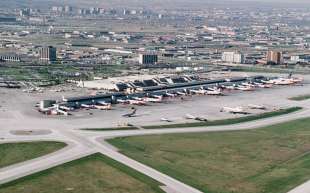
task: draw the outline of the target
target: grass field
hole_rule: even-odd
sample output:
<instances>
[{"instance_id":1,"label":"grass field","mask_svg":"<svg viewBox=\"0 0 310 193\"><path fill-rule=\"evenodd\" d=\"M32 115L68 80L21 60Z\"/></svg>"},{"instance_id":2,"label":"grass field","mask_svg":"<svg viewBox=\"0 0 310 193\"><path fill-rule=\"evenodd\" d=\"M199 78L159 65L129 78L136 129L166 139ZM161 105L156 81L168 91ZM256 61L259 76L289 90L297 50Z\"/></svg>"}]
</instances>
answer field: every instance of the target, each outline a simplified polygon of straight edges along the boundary
<instances>
[{"instance_id":1,"label":"grass field","mask_svg":"<svg viewBox=\"0 0 310 193\"><path fill-rule=\"evenodd\" d=\"M21 162L35 158L54 152L66 146L66 144L59 142L27 142L23 143L8 143L0 144L0 168L3 167L13 164Z\"/></svg>"},{"instance_id":2,"label":"grass field","mask_svg":"<svg viewBox=\"0 0 310 193\"><path fill-rule=\"evenodd\" d=\"M301 101L310 99L310 94L308 95L302 95L294 97L288 98L291 100L297 101Z\"/></svg>"},{"instance_id":3,"label":"grass field","mask_svg":"<svg viewBox=\"0 0 310 193\"><path fill-rule=\"evenodd\" d=\"M32 175L26 177L0 186L0 193L63 193L67 192L82 193L163 193L163 191L159 188L160 184L138 172L111 159L100 154L95 154L84 158L70 162L66 164Z\"/></svg>"},{"instance_id":4,"label":"grass field","mask_svg":"<svg viewBox=\"0 0 310 193\"><path fill-rule=\"evenodd\" d=\"M185 134L176 134L132 137L113 139L108 141L121 150L121 152L134 159L152 167L160 171L197 188L206 193L284 193L302 183L310 179L310 118L309 118L253 130L244 131L224 132Z\"/></svg>"}]
</instances>

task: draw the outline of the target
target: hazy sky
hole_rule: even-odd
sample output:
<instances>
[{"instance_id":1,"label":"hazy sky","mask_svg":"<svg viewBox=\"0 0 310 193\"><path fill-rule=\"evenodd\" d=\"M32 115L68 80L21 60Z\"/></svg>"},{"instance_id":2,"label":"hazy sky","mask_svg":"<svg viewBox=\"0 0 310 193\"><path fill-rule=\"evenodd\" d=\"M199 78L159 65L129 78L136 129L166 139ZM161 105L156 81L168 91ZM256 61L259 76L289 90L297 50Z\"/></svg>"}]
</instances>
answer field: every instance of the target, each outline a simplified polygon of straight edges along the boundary
<instances>
[{"instance_id":1,"label":"hazy sky","mask_svg":"<svg viewBox=\"0 0 310 193\"><path fill-rule=\"evenodd\" d=\"M121 7L119 6L127 7L125 6L133 7L157 7L166 8L169 6L170 8L175 7L198 7L202 8L206 6L208 7L211 5L220 5L229 7L230 6L244 6L251 5L251 7L258 7L262 5L271 3L275 6L283 7L281 6L290 7L310 7L310 0L0 0L0 6L5 7L26 7L30 5L35 6L48 7L52 5L57 5L69 4L77 6L104 6L102 7L110 6L114 6ZM246 4L240 4L240 2L248 3Z\"/></svg>"}]
</instances>

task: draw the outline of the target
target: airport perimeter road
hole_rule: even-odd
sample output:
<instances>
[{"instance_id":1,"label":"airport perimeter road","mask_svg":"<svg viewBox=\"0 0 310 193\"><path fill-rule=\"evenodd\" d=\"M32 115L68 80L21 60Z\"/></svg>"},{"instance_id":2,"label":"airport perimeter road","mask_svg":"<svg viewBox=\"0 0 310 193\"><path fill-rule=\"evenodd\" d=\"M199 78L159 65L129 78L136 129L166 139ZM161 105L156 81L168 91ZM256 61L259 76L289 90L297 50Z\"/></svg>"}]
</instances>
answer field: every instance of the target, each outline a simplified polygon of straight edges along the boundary
<instances>
[{"instance_id":1,"label":"airport perimeter road","mask_svg":"<svg viewBox=\"0 0 310 193\"><path fill-rule=\"evenodd\" d=\"M134 169L152 178L165 185L171 192L182 193L202 193L202 192L192 187L187 185L164 174L138 162L125 156L117 151L114 147L109 144L105 143L101 139L97 139L99 152L125 165L129 166Z\"/></svg>"},{"instance_id":2,"label":"airport perimeter road","mask_svg":"<svg viewBox=\"0 0 310 193\"><path fill-rule=\"evenodd\" d=\"M2 143L31 142L32 141L58 141L66 143L67 145L66 147L53 153L34 159L27 161L19 163L6 167L0 169L0 184L6 183L22 177L42 171L50 168L56 166L90 155L94 153L98 152L98 150L94 148L90 147L78 142L71 140L65 136L58 135L58 134L53 133L48 135L42 136L16 136L7 134L6 139L0 141L0 145Z\"/></svg>"},{"instance_id":3,"label":"airport perimeter road","mask_svg":"<svg viewBox=\"0 0 310 193\"><path fill-rule=\"evenodd\" d=\"M11 142L34 141L42 140L51 141L60 141L65 142L69 145L67 147L54 153L32 160L0 169L0 184L5 183L24 176L28 175L68 162L94 153L99 152L136 170L156 180L164 185L173 192L182 193L199 193L200 191L151 168L127 157L118 152L116 148L105 142L104 139L120 137L143 135L181 133L227 131L252 129L288 121L310 116L310 102L302 102L297 105L303 107L304 109L298 112L271 118L249 122L239 124L223 126L203 127L169 129L136 130L114 131L94 131L76 130L80 128L75 125L59 125L53 129L49 130L53 132L43 135L29 135L21 136L12 134L11 130L21 128L22 123L12 126L8 129L2 130L0 134L3 136L2 143ZM309 182L294 189L292 193L304 193L305 190L310 191L310 182ZM39 125L43 126L42 121ZM61 127L67 128L63 130Z\"/></svg>"},{"instance_id":4,"label":"airport perimeter road","mask_svg":"<svg viewBox=\"0 0 310 193\"><path fill-rule=\"evenodd\" d=\"M289 193L309 193L310 191L310 180L301 185L288 192Z\"/></svg>"}]
</instances>

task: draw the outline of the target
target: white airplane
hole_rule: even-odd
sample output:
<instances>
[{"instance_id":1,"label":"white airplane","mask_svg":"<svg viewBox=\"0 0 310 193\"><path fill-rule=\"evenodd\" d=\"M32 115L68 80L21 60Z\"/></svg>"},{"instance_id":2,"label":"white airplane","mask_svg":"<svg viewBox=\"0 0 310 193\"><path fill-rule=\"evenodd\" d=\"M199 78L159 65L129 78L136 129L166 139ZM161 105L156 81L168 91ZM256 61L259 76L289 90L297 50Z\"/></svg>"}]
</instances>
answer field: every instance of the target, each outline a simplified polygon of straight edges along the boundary
<instances>
[{"instance_id":1,"label":"white airplane","mask_svg":"<svg viewBox=\"0 0 310 193\"><path fill-rule=\"evenodd\" d=\"M64 89L52 89L49 91L54 92L64 92Z\"/></svg>"},{"instance_id":2,"label":"white airplane","mask_svg":"<svg viewBox=\"0 0 310 193\"><path fill-rule=\"evenodd\" d=\"M112 105L110 104L108 105L94 105L95 108L101 110L111 110L112 109Z\"/></svg>"},{"instance_id":3,"label":"white airplane","mask_svg":"<svg viewBox=\"0 0 310 193\"><path fill-rule=\"evenodd\" d=\"M233 86L223 86L223 88L230 90L236 90L236 85L231 85Z\"/></svg>"},{"instance_id":4,"label":"white airplane","mask_svg":"<svg viewBox=\"0 0 310 193\"><path fill-rule=\"evenodd\" d=\"M163 96L161 95L152 95L154 98L163 99Z\"/></svg>"},{"instance_id":5,"label":"white airplane","mask_svg":"<svg viewBox=\"0 0 310 193\"><path fill-rule=\"evenodd\" d=\"M117 102L123 104L139 105L146 105L146 102L142 100L137 100L127 99L125 100L121 99L117 99Z\"/></svg>"},{"instance_id":6,"label":"white airplane","mask_svg":"<svg viewBox=\"0 0 310 193\"><path fill-rule=\"evenodd\" d=\"M291 78L291 80L295 83L299 83L303 81L303 78Z\"/></svg>"},{"instance_id":7,"label":"white airplane","mask_svg":"<svg viewBox=\"0 0 310 193\"><path fill-rule=\"evenodd\" d=\"M131 108L132 110L132 112L127 114L122 115L123 117L132 118L130 117L135 117L136 115L137 109L133 107Z\"/></svg>"},{"instance_id":8,"label":"white airplane","mask_svg":"<svg viewBox=\"0 0 310 193\"><path fill-rule=\"evenodd\" d=\"M169 97L176 97L177 95L172 93L166 92L166 94L165 95Z\"/></svg>"},{"instance_id":9,"label":"white airplane","mask_svg":"<svg viewBox=\"0 0 310 193\"><path fill-rule=\"evenodd\" d=\"M111 105L111 103L107 103L104 101L98 101L97 103L101 105Z\"/></svg>"},{"instance_id":10,"label":"white airplane","mask_svg":"<svg viewBox=\"0 0 310 193\"><path fill-rule=\"evenodd\" d=\"M144 99L139 97L133 97L134 100L140 101L144 101Z\"/></svg>"},{"instance_id":11,"label":"white airplane","mask_svg":"<svg viewBox=\"0 0 310 193\"><path fill-rule=\"evenodd\" d=\"M187 119L200 121L205 122L209 121L205 118L201 117L197 117L190 114L186 114L185 117Z\"/></svg>"},{"instance_id":12,"label":"white airplane","mask_svg":"<svg viewBox=\"0 0 310 193\"><path fill-rule=\"evenodd\" d=\"M255 109L266 110L267 108L266 107L261 105L250 104L247 106L251 109Z\"/></svg>"},{"instance_id":13,"label":"white airplane","mask_svg":"<svg viewBox=\"0 0 310 193\"><path fill-rule=\"evenodd\" d=\"M128 99L130 100L126 100L129 101L129 104L134 105L146 105L146 102L144 101L136 100L132 100Z\"/></svg>"},{"instance_id":14,"label":"white airplane","mask_svg":"<svg viewBox=\"0 0 310 193\"><path fill-rule=\"evenodd\" d=\"M128 100L118 99L117 98L117 102L123 104L129 104L129 101Z\"/></svg>"},{"instance_id":15,"label":"white airplane","mask_svg":"<svg viewBox=\"0 0 310 193\"><path fill-rule=\"evenodd\" d=\"M271 88L272 86L272 84L267 84L256 82L254 82L254 85L259 88Z\"/></svg>"},{"instance_id":16,"label":"white airplane","mask_svg":"<svg viewBox=\"0 0 310 193\"><path fill-rule=\"evenodd\" d=\"M59 105L52 105L54 106L44 109L39 109L38 111L44 114L51 115L63 115L68 116L69 114L69 113L59 108Z\"/></svg>"},{"instance_id":17,"label":"white airplane","mask_svg":"<svg viewBox=\"0 0 310 193\"><path fill-rule=\"evenodd\" d=\"M23 92L30 93L36 92L41 93L44 91L40 88L36 87L30 87L32 88L24 89Z\"/></svg>"},{"instance_id":18,"label":"white airplane","mask_svg":"<svg viewBox=\"0 0 310 193\"><path fill-rule=\"evenodd\" d=\"M81 104L81 107L86 108L93 108L93 105Z\"/></svg>"},{"instance_id":19,"label":"white airplane","mask_svg":"<svg viewBox=\"0 0 310 193\"><path fill-rule=\"evenodd\" d=\"M274 80L274 83L272 84L279 85L290 85L295 83L292 79L288 79L281 78Z\"/></svg>"},{"instance_id":20,"label":"white airplane","mask_svg":"<svg viewBox=\"0 0 310 193\"><path fill-rule=\"evenodd\" d=\"M240 84L246 87L254 87L255 85L251 83L247 82L242 83Z\"/></svg>"},{"instance_id":21,"label":"white airplane","mask_svg":"<svg viewBox=\"0 0 310 193\"><path fill-rule=\"evenodd\" d=\"M222 92L218 90L219 91L207 91L207 93L205 94L210 95L223 95L223 93Z\"/></svg>"},{"instance_id":22,"label":"white airplane","mask_svg":"<svg viewBox=\"0 0 310 193\"><path fill-rule=\"evenodd\" d=\"M160 121L165 122L173 122L173 121L166 118L161 118Z\"/></svg>"},{"instance_id":23,"label":"white airplane","mask_svg":"<svg viewBox=\"0 0 310 193\"><path fill-rule=\"evenodd\" d=\"M262 83L269 84L274 84L276 80L277 79L273 79L271 80L261 80Z\"/></svg>"},{"instance_id":24,"label":"white airplane","mask_svg":"<svg viewBox=\"0 0 310 193\"><path fill-rule=\"evenodd\" d=\"M186 96L187 94L184 92L182 92L178 91L177 94L182 96Z\"/></svg>"},{"instance_id":25,"label":"white airplane","mask_svg":"<svg viewBox=\"0 0 310 193\"><path fill-rule=\"evenodd\" d=\"M302 82L304 80L301 78L277 78L275 79L274 79L266 81L262 80L262 82L269 84L282 85L289 85Z\"/></svg>"},{"instance_id":26,"label":"white airplane","mask_svg":"<svg viewBox=\"0 0 310 193\"><path fill-rule=\"evenodd\" d=\"M190 114L186 114L185 117L187 119L195 119L195 116L194 116Z\"/></svg>"},{"instance_id":27,"label":"white airplane","mask_svg":"<svg viewBox=\"0 0 310 193\"><path fill-rule=\"evenodd\" d=\"M236 89L243 91L254 91L254 88L247 86L237 86Z\"/></svg>"},{"instance_id":28,"label":"white airplane","mask_svg":"<svg viewBox=\"0 0 310 193\"><path fill-rule=\"evenodd\" d=\"M198 89L200 90L190 90L190 92L195 94L204 95L208 92L207 91L203 89Z\"/></svg>"},{"instance_id":29,"label":"white airplane","mask_svg":"<svg viewBox=\"0 0 310 193\"><path fill-rule=\"evenodd\" d=\"M61 106L60 104L59 109L67 111L73 111L75 109L65 106Z\"/></svg>"},{"instance_id":30,"label":"white airplane","mask_svg":"<svg viewBox=\"0 0 310 193\"><path fill-rule=\"evenodd\" d=\"M54 109L56 110L57 114L61 114L67 116L69 115L69 113L58 108Z\"/></svg>"},{"instance_id":31,"label":"white airplane","mask_svg":"<svg viewBox=\"0 0 310 193\"><path fill-rule=\"evenodd\" d=\"M221 112L226 112L234 114L250 114L249 112L243 111L245 110L241 107L234 107L236 108L232 107L223 107L221 110Z\"/></svg>"},{"instance_id":32,"label":"white airplane","mask_svg":"<svg viewBox=\"0 0 310 193\"><path fill-rule=\"evenodd\" d=\"M208 88L207 92L205 93L208 95L223 95L222 91L220 90L222 89L216 88Z\"/></svg>"},{"instance_id":33,"label":"white airplane","mask_svg":"<svg viewBox=\"0 0 310 193\"><path fill-rule=\"evenodd\" d=\"M145 97L143 100L146 102L158 103L162 102L162 99L161 98L157 98Z\"/></svg>"}]
</instances>

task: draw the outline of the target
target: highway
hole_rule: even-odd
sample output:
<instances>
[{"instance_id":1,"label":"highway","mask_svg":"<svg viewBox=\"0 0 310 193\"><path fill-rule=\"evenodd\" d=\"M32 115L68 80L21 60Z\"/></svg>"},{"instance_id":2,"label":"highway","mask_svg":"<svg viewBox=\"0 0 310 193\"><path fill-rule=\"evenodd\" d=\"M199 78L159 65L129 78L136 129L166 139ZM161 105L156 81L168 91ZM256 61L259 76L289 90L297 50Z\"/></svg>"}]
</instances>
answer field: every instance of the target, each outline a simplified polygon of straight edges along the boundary
<instances>
[{"instance_id":1,"label":"highway","mask_svg":"<svg viewBox=\"0 0 310 193\"><path fill-rule=\"evenodd\" d=\"M70 128L63 129L59 128L51 129L52 132L42 135L15 135L9 132L9 131L13 129L1 130L3 138L0 143L28 141L61 141L69 144L65 148L54 153L35 159L13 165L0 169L0 183L5 183L21 177L41 171L97 152L101 153L134 169L156 180L164 185L170 190L180 193L198 193L200 191L183 183L157 171L149 167L127 157L118 152L117 149L104 141L106 139L121 137L143 135L181 133L204 132L233 131L234 130L247 130L297 119L304 117L308 117L310 114L310 104L307 100L306 102L300 102L299 105L303 107L303 110L293 113L276 117L233 125L189 128L165 129L140 130L110 131L93 131L79 130L74 125ZM305 189L310 190L310 182L309 182L291 191L290 193L302 193ZM20 128L20 124L15 124L15 129Z\"/></svg>"}]
</instances>

